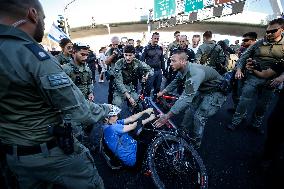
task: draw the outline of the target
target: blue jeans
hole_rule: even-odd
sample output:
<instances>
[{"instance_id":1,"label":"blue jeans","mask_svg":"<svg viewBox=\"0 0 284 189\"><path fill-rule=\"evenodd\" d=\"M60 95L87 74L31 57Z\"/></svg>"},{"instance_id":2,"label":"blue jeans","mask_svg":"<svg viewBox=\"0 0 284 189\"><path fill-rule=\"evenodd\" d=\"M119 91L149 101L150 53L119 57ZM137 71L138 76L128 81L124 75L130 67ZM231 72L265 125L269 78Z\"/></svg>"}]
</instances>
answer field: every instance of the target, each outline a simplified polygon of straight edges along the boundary
<instances>
[{"instance_id":1,"label":"blue jeans","mask_svg":"<svg viewBox=\"0 0 284 189\"><path fill-rule=\"evenodd\" d=\"M146 96L150 96L151 95L151 91L154 87L154 92L153 92L155 96L160 90L162 81L162 73L161 69L154 71L154 75L149 76L148 81L147 79L146 90Z\"/></svg>"}]
</instances>

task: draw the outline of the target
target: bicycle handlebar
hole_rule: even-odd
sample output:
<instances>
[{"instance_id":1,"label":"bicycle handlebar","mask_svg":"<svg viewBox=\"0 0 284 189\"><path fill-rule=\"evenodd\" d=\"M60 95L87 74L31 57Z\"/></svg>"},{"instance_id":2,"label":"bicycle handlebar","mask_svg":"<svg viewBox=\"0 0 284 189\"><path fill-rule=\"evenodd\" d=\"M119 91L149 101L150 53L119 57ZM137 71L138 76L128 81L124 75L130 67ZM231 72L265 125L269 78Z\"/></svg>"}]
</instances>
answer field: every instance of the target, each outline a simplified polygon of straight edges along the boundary
<instances>
[{"instance_id":1,"label":"bicycle handlebar","mask_svg":"<svg viewBox=\"0 0 284 189\"><path fill-rule=\"evenodd\" d=\"M175 96L166 95L162 95L162 97L159 97L167 100L176 100L179 98Z\"/></svg>"},{"instance_id":2,"label":"bicycle handlebar","mask_svg":"<svg viewBox=\"0 0 284 189\"><path fill-rule=\"evenodd\" d=\"M145 97L145 100L149 102L158 113L163 115L164 114L160 109L150 97ZM177 128L174 123L170 120L168 120L168 122L171 126L172 127L176 129L177 129Z\"/></svg>"}]
</instances>

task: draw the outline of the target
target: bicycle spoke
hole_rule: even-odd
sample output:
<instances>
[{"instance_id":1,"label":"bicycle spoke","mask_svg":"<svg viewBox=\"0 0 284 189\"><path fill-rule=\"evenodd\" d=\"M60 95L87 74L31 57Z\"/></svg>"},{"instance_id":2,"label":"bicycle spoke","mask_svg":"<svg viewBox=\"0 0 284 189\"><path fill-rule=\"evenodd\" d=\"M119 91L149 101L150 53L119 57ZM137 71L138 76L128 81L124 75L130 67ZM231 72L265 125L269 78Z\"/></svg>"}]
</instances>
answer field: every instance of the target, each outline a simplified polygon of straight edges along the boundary
<instances>
[{"instance_id":1,"label":"bicycle spoke","mask_svg":"<svg viewBox=\"0 0 284 189\"><path fill-rule=\"evenodd\" d=\"M181 138L170 135L164 135L159 138L155 141L155 144L152 150L153 155L151 156L152 158L150 162L150 168L152 172L152 177L156 185L160 188L171 188L202 189L207 188L207 180L205 172L205 168L201 160L196 151L183 140ZM203 180L206 180L205 184L204 184Z\"/></svg>"}]
</instances>

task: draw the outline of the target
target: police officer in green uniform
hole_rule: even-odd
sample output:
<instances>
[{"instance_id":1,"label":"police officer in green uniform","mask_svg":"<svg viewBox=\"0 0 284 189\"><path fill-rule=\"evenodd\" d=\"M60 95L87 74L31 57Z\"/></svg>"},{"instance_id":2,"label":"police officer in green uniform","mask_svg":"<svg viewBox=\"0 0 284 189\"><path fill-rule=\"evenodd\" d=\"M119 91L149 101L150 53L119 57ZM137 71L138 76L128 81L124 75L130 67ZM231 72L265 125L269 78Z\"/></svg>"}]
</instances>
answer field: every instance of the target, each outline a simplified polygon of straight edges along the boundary
<instances>
[{"instance_id":1,"label":"police officer in green uniform","mask_svg":"<svg viewBox=\"0 0 284 189\"><path fill-rule=\"evenodd\" d=\"M42 49L38 42L41 42L44 34L44 20L45 16L42 6L38 0L21 1L17 0L12 1L8 0L2 0L0 6L0 42L1 46L0 53L0 77L1 81L0 86L0 138L3 150L6 155L7 162L9 167L17 176L20 188L29 189L43 188L46 183L57 184L69 189L88 188L104 188L103 181L99 175L89 151L89 150L71 137L66 138L66 133L49 132L51 128L65 131L69 131L63 124L63 118L69 117L85 125L89 125L93 124L106 116L110 110L110 105L98 105L88 101L84 97L81 92L62 69L56 58ZM67 154L65 142L67 142L70 150Z\"/></svg>"},{"instance_id":2,"label":"police officer in green uniform","mask_svg":"<svg viewBox=\"0 0 284 189\"><path fill-rule=\"evenodd\" d=\"M195 56L196 60L196 63L198 63L206 65L214 68L218 73L223 74L226 72L226 66L228 65L225 65L226 61L226 57L221 47L212 40L212 32L210 31L206 31L205 33L204 31L203 37L204 43L201 45L199 47Z\"/></svg>"},{"instance_id":3,"label":"police officer in green uniform","mask_svg":"<svg viewBox=\"0 0 284 189\"><path fill-rule=\"evenodd\" d=\"M64 38L60 40L59 45L60 46L62 50L63 51L59 53L59 54L55 56L61 65L63 65L71 62L72 61L73 45L70 39L66 38Z\"/></svg>"},{"instance_id":4,"label":"police officer in green uniform","mask_svg":"<svg viewBox=\"0 0 284 189\"><path fill-rule=\"evenodd\" d=\"M124 48L124 58L121 59L116 62L114 69L114 73L115 79L114 78L115 88L114 95L113 104L119 107L121 107L122 103L123 103L124 99L128 99L129 103L133 106L135 106L138 99L138 95L136 91L138 83L138 81L142 75L143 78L141 79L146 80L151 72L151 67L135 58L135 48L131 45L126 45Z\"/></svg>"},{"instance_id":5,"label":"police officer in green uniform","mask_svg":"<svg viewBox=\"0 0 284 189\"><path fill-rule=\"evenodd\" d=\"M175 103L167 114L161 115L159 119L154 123L158 127L163 126L171 117L175 116L185 110L185 112L183 120L181 124L181 129L188 134L190 129L193 125L193 136L191 136L193 142L198 149L201 144L202 135L208 118L212 116L219 110L226 99L226 95L222 91L219 85L223 82L223 77L214 69L211 67L199 64L187 62L187 54L183 51L175 51L171 57L171 65L174 71L179 71L177 75L173 81L162 91L157 94L158 98L159 97L166 93L171 92L177 87L179 82L185 78L185 88L183 93Z\"/></svg>"},{"instance_id":6,"label":"police officer in green uniform","mask_svg":"<svg viewBox=\"0 0 284 189\"><path fill-rule=\"evenodd\" d=\"M75 43L73 46L73 58L74 60L62 66L64 68L63 69L81 91L87 100L93 101L94 99L93 91L92 78L92 73L90 69L87 65L86 62L88 55L89 49L87 45L82 43Z\"/></svg>"},{"instance_id":7,"label":"police officer in green uniform","mask_svg":"<svg viewBox=\"0 0 284 189\"><path fill-rule=\"evenodd\" d=\"M252 112L248 110L257 98L257 103L254 112L252 123L250 127L257 132L263 134L264 132L262 127L265 115L272 100L274 96L274 92L273 88L269 87L269 81L274 78L261 78L257 76L252 72L248 72L244 85L242 89L242 93L231 123L227 127L229 130L234 130L241 125L246 118L251 116L247 114ZM267 28L266 35L265 39L259 40L255 44L251 46L245 51L237 62L237 70L235 76L236 79L242 79L244 75L242 71L248 61L253 61L255 66L258 67L255 69L265 70L270 68L275 64L279 63L280 60L284 58L284 39L282 35L281 35L284 30L284 21L281 17L270 22Z\"/></svg>"},{"instance_id":8,"label":"police officer in green uniform","mask_svg":"<svg viewBox=\"0 0 284 189\"><path fill-rule=\"evenodd\" d=\"M175 31L174 34L175 40L171 43L169 44L165 53L165 55L166 59L170 58L170 52L174 49L179 47L179 42L181 33L180 35L180 31Z\"/></svg>"}]
</instances>

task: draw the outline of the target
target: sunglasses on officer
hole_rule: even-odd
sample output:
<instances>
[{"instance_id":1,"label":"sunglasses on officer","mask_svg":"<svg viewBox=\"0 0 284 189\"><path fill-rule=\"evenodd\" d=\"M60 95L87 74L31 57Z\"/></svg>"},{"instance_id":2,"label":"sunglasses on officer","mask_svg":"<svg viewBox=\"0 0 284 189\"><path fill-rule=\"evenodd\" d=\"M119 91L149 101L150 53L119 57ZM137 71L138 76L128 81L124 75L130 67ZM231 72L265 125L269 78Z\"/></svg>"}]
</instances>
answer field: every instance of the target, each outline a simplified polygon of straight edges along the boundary
<instances>
[{"instance_id":1,"label":"sunglasses on officer","mask_svg":"<svg viewBox=\"0 0 284 189\"><path fill-rule=\"evenodd\" d=\"M86 53L80 53L81 56L88 56L88 54Z\"/></svg>"},{"instance_id":2,"label":"sunglasses on officer","mask_svg":"<svg viewBox=\"0 0 284 189\"><path fill-rule=\"evenodd\" d=\"M66 46L67 50L72 50L73 48L73 46L67 46L67 48Z\"/></svg>"},{"instance_id":3,"label":"sunglasses on officer","mask_svg":"<svg viewBox=\"0 0 284 189\"><path fill-rule=\"evenodd\" d=\"M273 34L275 33L280 29L282 28L278 28L276 29L268 30L267 29L266 34Z\"/></svg>"}]
</instances>

